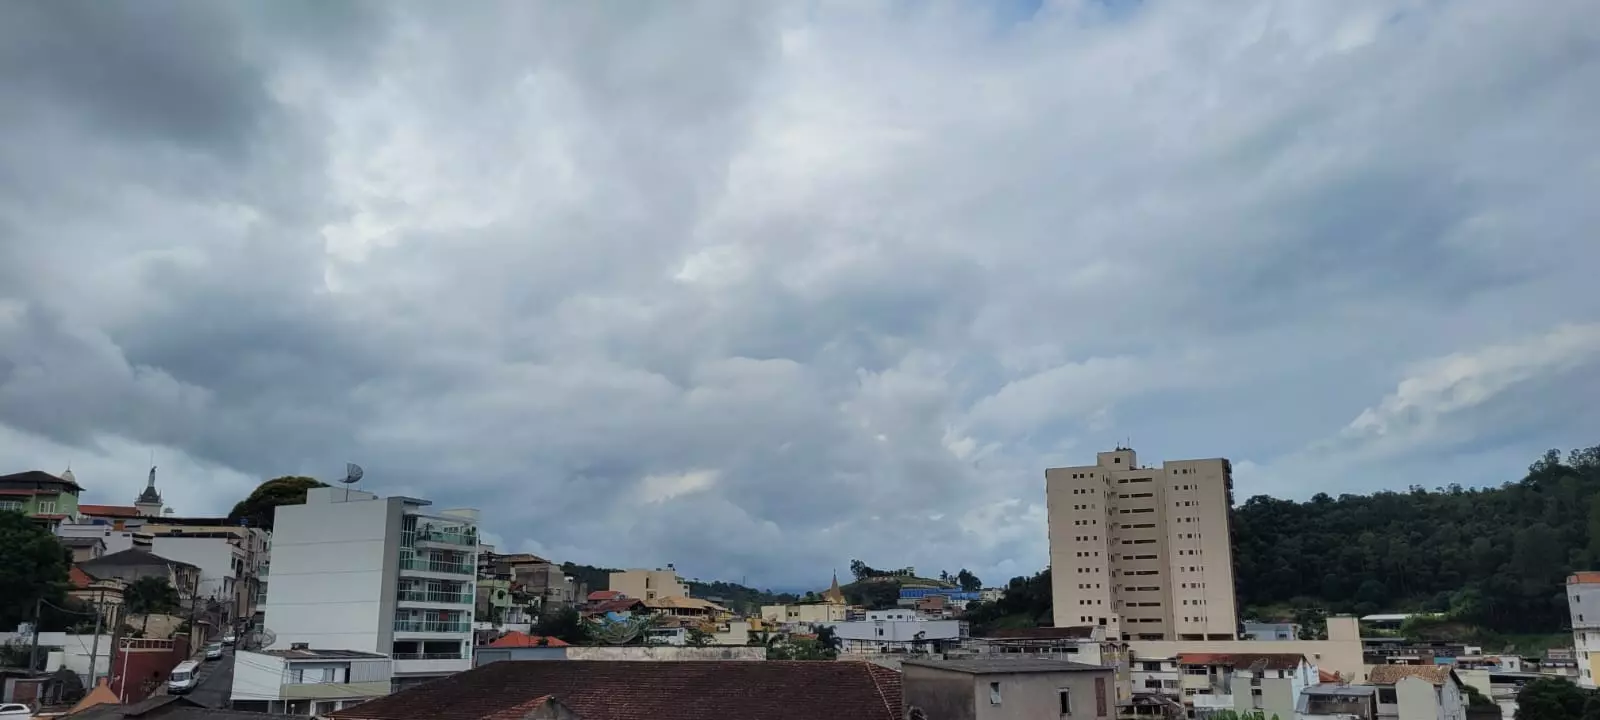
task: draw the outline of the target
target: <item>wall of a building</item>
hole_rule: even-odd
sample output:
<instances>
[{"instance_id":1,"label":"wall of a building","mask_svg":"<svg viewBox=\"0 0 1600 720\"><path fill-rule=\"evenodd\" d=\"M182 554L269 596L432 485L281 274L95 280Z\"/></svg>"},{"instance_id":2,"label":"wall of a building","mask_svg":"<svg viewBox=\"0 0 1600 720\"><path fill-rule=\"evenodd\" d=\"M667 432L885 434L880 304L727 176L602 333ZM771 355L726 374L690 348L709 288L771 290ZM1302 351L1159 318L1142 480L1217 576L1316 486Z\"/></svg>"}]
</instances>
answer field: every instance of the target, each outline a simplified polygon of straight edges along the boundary
<instances>
[{"instance_id":1,"label":"wall of a building","mask_svg":"<svg viewBox=\"0 0 1600 720\"><path fill-rule=\"evenodd\" d=\"M631 569L609 574L609 590L618 591L629 597L643 600L689 596L687 586L678 581L676 570L659 570Z\"/></svg>"},{"instance_id":2,"label":"wall of a building","mask_svg":"<svg viewBox=\"0 0 1600 720\"><path fill-rule=\"evenodd\" d=\"M351 492L352 500L281 506L276 509L271 554L270 587L266 597L265 624L276 636L272 649L286 649L293 643L307 643L312 648L356 650L388 654L392 642L399 525L399 505L367 494Z\"/></svg>"},{"instance_id":3,"label":"wall of a building","mask_svg":"<svg viewBox=\"0 0 1600 720\"><path fill-rule=\"evenodd\" d=\"M976 676L972 685L977 720L1029 720L1037 718L1060 718L1059 689L1070 690L1072 706L1072 718L1100 720L1114 717L1116 706L1113 672L1108 669L1100 672L1087 671L1058 673L992 674ZM989 702L989 687L994 681L1001 684L1002 704L994 705ZM1100 681L1105 700L1103 713L1097 705L1096 679Z\"/></svg>"},{"instance_id":4,"label":"wall of a building","mask_svg":"<svg viewBox=\"0 0 1600 720\"><path fill-rule=\"evenodd\" d=\"M1396 683L1397 709L1399 720L1441 720L1440 707L1435 686L1429 682L1415 677L1407 677Z\"/></svg>"},{"instance_id":5,"label":"wall of a building","mask_svg":"<svg viewBox=\"0 0 1600 720\"><path fill-rule=\"evenodd\" d=\"M241 650L236 650L232 688L230 696L233 701L271 701L280 699L280 688L284 680L284 660L277 656Z\"/></svg>"},{"instance_id":6,"label":"wall of a building","mask_svg":"<svg viewBox=\"0 0 1600 720\"><path fill-rule=\"evenodd\" d=\"M790 623L809 624L846 621L848 606L836 604L819 603L817 604L782 605L762 606L760 615L764 620L778 624Z\"/></svg>"},{"instance_id":7,"label":"wall of a building","mask_svg":"<svg viewBox=\"0 0 1600 720\"><path fill-rule=\"evenodd\" d=\"M901 667L903 705L909 717L917 717L911 713L915 710L920 710L923 717L953 720L976 720L976 701L972 675L945 670L912 665ZM986 693L981 701L987 702Z\"/></svg>"},{"instance_id":8,"label":"wall of a building","mask_svg":"<svg viewBox=\"0 0 1600 720\"><path fill-rule=\"evenodd\" d=\"M199 596L204 599L214 599L232 606L234 599L234 582L238 579L234 569L234 561L236 554L242 558L243 551L234 547L227 538L215 537L189 537L157 536L152 539L151 552L164 558L188 563L200 568Z\"/></svg>"},{"instance_id":9,"label":"wall of a building","mask_svg":"<svg viewBox=\"0 0 1600 720\"><path fill-rule=\"evenodd\" d=\"M1574 642L1579 670L1578 685L1587 688L1596 688L1600 672L1600 583L1589 583L1573 582L1569 581L1566 590Z\"/></svg>"}]
</instances>

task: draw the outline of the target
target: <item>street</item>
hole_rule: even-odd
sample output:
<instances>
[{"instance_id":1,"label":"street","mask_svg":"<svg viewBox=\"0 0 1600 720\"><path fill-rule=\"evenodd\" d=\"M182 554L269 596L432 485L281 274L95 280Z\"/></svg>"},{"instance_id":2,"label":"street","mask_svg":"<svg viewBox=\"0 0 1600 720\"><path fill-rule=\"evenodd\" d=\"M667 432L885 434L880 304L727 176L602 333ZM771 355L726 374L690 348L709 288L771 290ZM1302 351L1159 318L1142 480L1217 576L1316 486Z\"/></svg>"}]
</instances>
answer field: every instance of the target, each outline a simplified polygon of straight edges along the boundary
<instances>
[{"instance_id":1,"label":"street","mask_svg":"<svg viewBox=\"0 0 1600 720\"><path fill-rule=\"evenodd\" d=\"M198 669L196 673L197 680L196 687L185 696L196 703L212 709L225 709L229 707L235 659L233 647L224 647L222 658L204 662Z\"/></svg>"}]
</instances>

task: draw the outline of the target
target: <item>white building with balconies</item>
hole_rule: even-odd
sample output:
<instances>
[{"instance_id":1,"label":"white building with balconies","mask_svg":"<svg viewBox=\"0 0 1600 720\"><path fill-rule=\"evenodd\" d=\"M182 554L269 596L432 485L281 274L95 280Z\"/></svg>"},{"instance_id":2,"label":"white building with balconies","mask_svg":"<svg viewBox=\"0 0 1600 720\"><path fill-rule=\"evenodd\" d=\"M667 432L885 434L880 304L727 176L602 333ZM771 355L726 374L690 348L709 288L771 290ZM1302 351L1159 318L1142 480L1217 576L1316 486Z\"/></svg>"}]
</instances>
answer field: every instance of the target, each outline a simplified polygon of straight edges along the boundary
<instances>
[{"instance_id":1,"label":"white building with balconies","mask_svg":"<svg viewBox=\"0 0 1600 720\"><path fill-rule=\"evenodd\" d=\"M391 657L395 688L470 669L477 553L476 509L432 510L428 501L405 497L388 497L342 488L312 488L304 504L276 508L264 624L275 638L270 649L287 649L298 645L320 650L347 650L377 653Z\"/></svg>"}]
</instances>

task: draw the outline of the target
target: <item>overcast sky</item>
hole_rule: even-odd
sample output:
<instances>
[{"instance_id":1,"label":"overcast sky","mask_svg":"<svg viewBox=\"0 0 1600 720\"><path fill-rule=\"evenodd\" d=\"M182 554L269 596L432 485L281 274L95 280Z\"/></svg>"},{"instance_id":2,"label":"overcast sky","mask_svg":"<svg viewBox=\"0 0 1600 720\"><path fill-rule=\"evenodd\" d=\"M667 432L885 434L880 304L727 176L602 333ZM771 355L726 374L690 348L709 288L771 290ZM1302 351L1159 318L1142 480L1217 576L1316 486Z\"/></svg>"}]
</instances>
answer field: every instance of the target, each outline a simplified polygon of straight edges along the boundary
<instances>
[{"instance_id":1,"label":"overcast sky","mask_svg":"<svg viewBox=\"0 0 1600 720\"><path fill-rule=\"evenodd\" d=\"M23 1L0 8L0 472L73 469L89 502L131 504L153 455L165 498L183 514L223 513L262 479L292 473L335 479L349 460L365 465L369 490L482 508L485 530L502 548L615 567L675 564L687 575L785 587L818 586L855 556L875 565L975 570L992 583L1045 566L1044 468L1093 462L1094 453L1130 439L1144 460L1231 457L1240 499L1517 480L1542 450L1600 444L1600 15L1593 0L882 2L130 2Z\"/></svg>"}]
</instances>

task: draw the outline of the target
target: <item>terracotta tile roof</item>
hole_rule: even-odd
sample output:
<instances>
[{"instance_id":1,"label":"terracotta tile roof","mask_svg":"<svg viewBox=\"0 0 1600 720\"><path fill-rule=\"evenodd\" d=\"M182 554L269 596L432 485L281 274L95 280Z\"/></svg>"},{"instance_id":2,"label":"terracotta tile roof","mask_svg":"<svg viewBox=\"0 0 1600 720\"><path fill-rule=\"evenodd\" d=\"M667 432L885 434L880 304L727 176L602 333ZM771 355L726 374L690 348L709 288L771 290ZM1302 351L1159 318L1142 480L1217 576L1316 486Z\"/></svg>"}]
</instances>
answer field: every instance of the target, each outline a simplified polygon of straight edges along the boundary
<instances>
[{"instance_id":1,"label":"terracotta tile roof","mask_svg":"<svg viewBox=\"0 0 1600 720\"><path fill-rule=\"evenodd\" d=\"M611 590L597 590L588 594L587 601L594 602L617 599L623 594L619 591Z\"/></svg>"},{"instance_id":2,"label":"terracotta tile roof","mask_svg":"<svg viewBox=\"0 0 1600 720\"><path fill-rule=\"evenodd\" d=\"M1319 683L1337 683L1341 681L1341 673L1334 671L1323 670L1319 668Z\"/></svg>"},{"instance_id":3,"label":"terracotta tile roof","mask_svg":"<svg viewBox=\"0 0 1600 720\"><path fill-rule=\"evenodd\" d=\"M1568 577L1567 584L1583 584L1600 583L1600 571L1579 571Z\"/></svg>"},{"instance_id":4,"label":"terracotta tile roof","mask_svg":"<svg viewBox=\"0 0 1600 720\"><path fill-rule=\"evenodd\" d=\"M490 647L504 648L509 647L568 647L569 643L554 637L537 636L513 630L488 645Z\"/></svg>"},{"instance_id":5,"label":"terracotta tile roof","mask_svg":"<svg viewBox=\"0 0 1600 720\"><path fill-rule=\"evenodd\" d=\"M1055 627L1021 628L994 630L983 636L982 639L1027 640L1091 639L1094 630L1094 626L1075 626L1071 627Z\"/></svg>"},{"instance_id":6,"label":"terracotta tile roof","mask_svg":"<svg viewBox=\"0 0 1600 720\"><path fill-rule=\"evenodd\" d=\"M1392 685L1407 677L1417 677L1427 681L1436 686L1442 685L1450 680L1453 674L1450 666L1432 665L1376 665L1368 673L1368 685Z\"/></svg>"},{"instance_id":7,"label":"terracotta tile roof","mask_svg":"<svg viewBox=\"0 0 1600 720\"><path fill-rule=\"evenodd\" d=\"M672 597L657 598L643 601L647 607L654 609L680 609L703 610L710 612L732 612L726 608L707 600L694 598L671 596Z\"/></svg>"},{"instance_id":8,"label":"terracotta tile roof","mask_svg":"<svg viewBox=\"0 0 1600 720\"><path fill-rule=\"evenodd\" d=\"M80 514L85 515L111 517L120 517L135 518L140 516L137 508L130 506L98 505L92 504L79 504L78 509Z\"/></svg>"},{"instance_id":9,"label":"terracotta tile roof","mask_svg":"<svg viewBox=\"0 0 1600 720\"><path fill-rule=\"evenodd\" d=\"M418 686L328 715L339 720L499 720L519 717L547 702L559 703L584 720L726 720L730 718L753 718L763 720L814 720L819 717L858 720L898 720L903 713L899 673L870 663L849 661L681 662L604 661L500 661Z\"/></svg>"},{"instance_id":10,"label":"terracotta tile roof","mask_svg":"<svg viewBox=\"0 0 1600 720\"><path fill-rule=\"evenodd\" d=\"M594 604L585 610L585 614L592 615L615 612L620 613L630 612L644 607L643 601L631 598L621 598L613 600L605 601Z\"/></svg>"},{"instance_id":11,"label":"terracotta tile roof","mask_svg":"<svg viewBox=\"0 0 1600 720\"><path fill-rule=\"evenodd\" d=\"M77 566L72 566L69 571L69 581L74 588L86 588L96 580Z\"/></svg>"},{"instance_id":12,"label":"terracotta tile roof","mask_svg":"<svg viewBox=\"0 0 1600 720\"><path fill-rule=\"evenodd\" d=\"M1239 670L1259 670L1263 669L1282 670L1292 670L1298 667L1305 659L1303 655L1298 653L1182 653L1178 655L1178 665L1211 665L1224 666Z\"/></svg>"}]
</instances>

